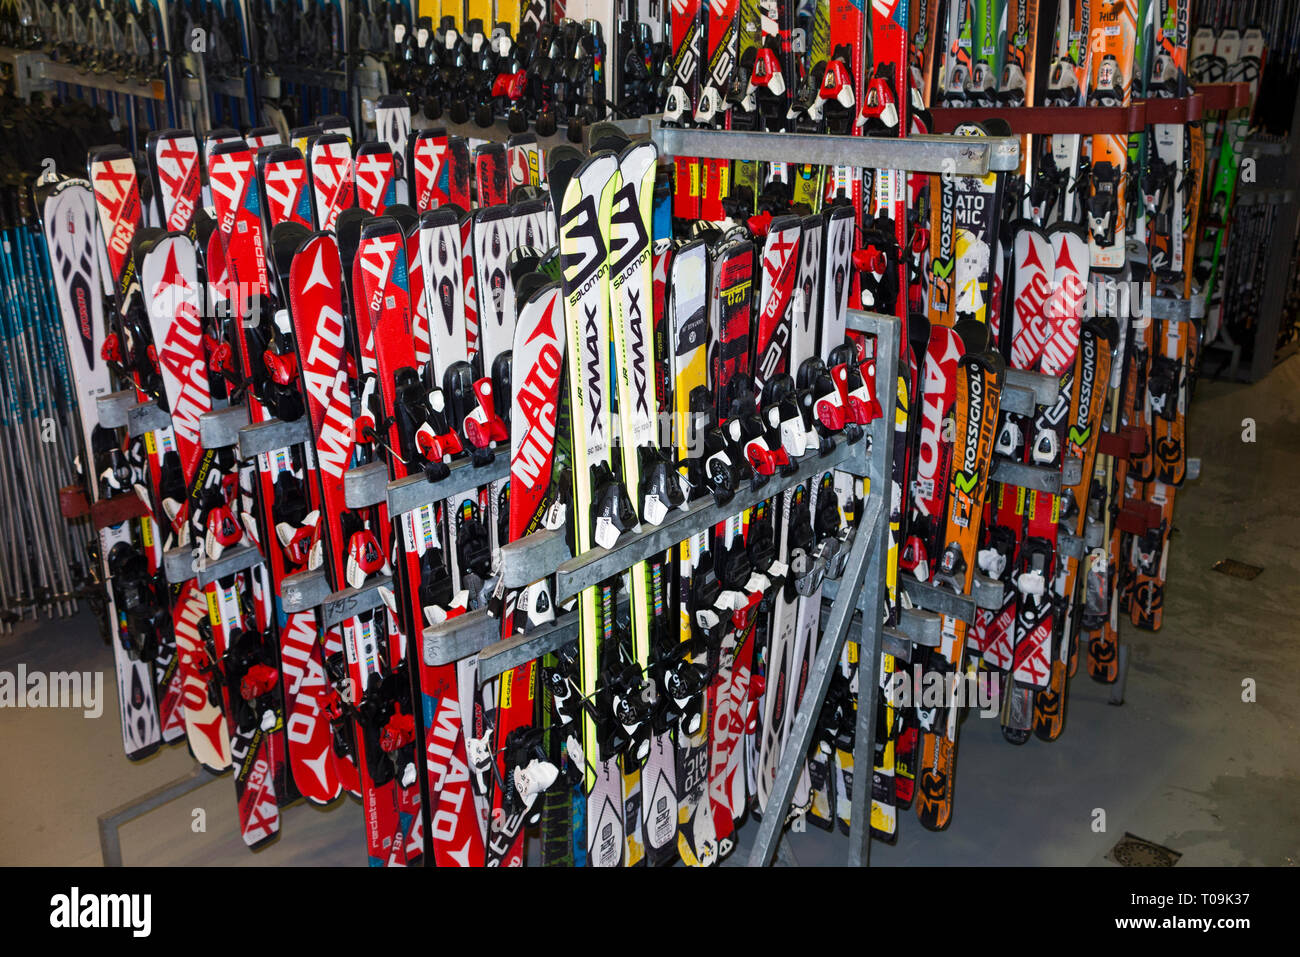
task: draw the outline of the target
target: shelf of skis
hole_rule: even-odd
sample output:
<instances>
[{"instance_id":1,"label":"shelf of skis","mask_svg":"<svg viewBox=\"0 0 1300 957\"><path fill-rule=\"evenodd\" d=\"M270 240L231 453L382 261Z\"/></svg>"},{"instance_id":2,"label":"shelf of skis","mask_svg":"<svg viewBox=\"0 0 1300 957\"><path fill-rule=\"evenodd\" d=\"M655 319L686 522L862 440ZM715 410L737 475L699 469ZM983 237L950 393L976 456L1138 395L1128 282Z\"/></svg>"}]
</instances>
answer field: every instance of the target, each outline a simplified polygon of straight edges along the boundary
<instances>
[{"instance_id":1,"label":"shelf of skis","mask_svg":"<svg viewBox=\"0 0 1300 957\"><path fill-rule=\"evenodd\" d=\"M244 263L232 271L240 276L255 276L255 301L290 301L291 308L280 307L271 318L248 304L227 302L227 335L237 333L235 340L204 343L227 380L219 383L222 394L206 396L207 410L200 398L186 396L186 366L176 367L168 360L192 355L201 338L192 324L180 322L182 315L193 319L195 313L172 302L173 326L155 330L153 337L163 342L159 348L141 346L149 341L140 291L142 283L147 289L188 290L193 295L198 286L195 237L185 239L142 232L135 166L130 156L120 151L102 151L92 158L92 180L96 186L79 196L67 183L59 185L42 205L53 258L65 288L59 289L71 345L84 336L82 330L98 328L94 322L79 321L78 310L86 300L67 287L69 272L98 269L95 257L76 245L97 220L109 251L110 276L116 286L108 348L92 348L87 342L84 361L74 361L80 382L92 372L108 382L110 370L135 385L134 389L88 403L97 413L98 421L87 424L87 447L109 454L103 476L109 479L109 488L99 492L142 486L148 481L138 462L121 461L101 439L97 443L94 428L109 429L124 427L136 440L153 436L150 460L143 470L159 483L158 497L165 503L152 509L157 529L169 529L179 544L189 540L186 550L174 547L162 552L156 544L143 571L161 571L185 592L188 582L190 599L197 599L198 619L202 617L202 596L207 596L212 618L201 641L195 624L195 601L172 601L173 626L181 668L163 669L171 677L158 686L171 695L181 697L178 687L189 683L191 697L185 709L174 703L169 721L166 707L157 708L163 723L175 733L178 721L192 727L203 720L220 723L223 709L213 699L211 662L225 661L223 680L218 683L226 697L225 714L231 716L228 747L248 757L250 747L272 748L270 736L258 736L265 721L275 724L277 712L265 700L275 687L274 667L260 656L266 654L256 637L269 627L271 614L284 614L279 634L292 645L295 618L308 614L313 638L318 627L327 643L333 628L366 620L374 627L373 613L382 607L395 613L381 620L392 622L399 616L421 623L436 621L426 637L425 656L411 669L451 667L446 663L467 655L477 664L486 661L484 673L500 675L540 647L553 648L572 627L571 620L562 620L549 635L526 637L494 647L485 655L475 654L498 629L488 614L457 615L466 601L445 588L446 581L428 581L423 558L435 558L431 528L413 522L413 516L425 515L436 503L454 501L448 497L490 479L499 483L507 470L501 456L486 454L493 444L504 442L510 436L490 395L509 391L510 378L494 369L487 381L487 395L466 380L459 392L454 390L434 401L434 395L417 377L399 390L404 380L394 374L393 357L387 350L396 348L403 359L411 349L411 365L418 349L437 355L427 338L421 347L410 342L410 335L396 335L397 344L381 336L385 309L379 303L389 303L394 271L404 281L412 277L416 263L431 273L436 267L427 259L432 247L425 242L427 228L435 224L389 209L391 216L407 216L402 222L370 218L380 208L335 210L333 243L345 262L363 263L360 246L373 239L372 249L402 256L402 270L389 270L384 288L375 287L375 275L357 267L336 281L313 281L321 260L305 255L310 244L303 241L311 234L306 223L283 223L322 196L307 194L305 181L298 181L302 203L274 195L264 185L265 169L262 176L254 174L265 152L255 158L249 144L236 140L210 143L206 166L217 214L216 222L207 219L206 241L198 243L209 270L213 264ZM538 535L514 552L503 529L489 528L483 537L471 543L475 550L491 549L492 530L500 548L499 580L508 592L516 578L527 577L519 568L556 568L556 597L576 591L581 597L594 588L599 575L614 575L650 552L666 548L681 537L713 523L748 501L745 497L721 506L718 502L698 507L714 509L714 512L696 511L688 501L686 512L672 517L658 513L658 523L650 520L644 502L640 511L647 525L665 524L665 529L644 529L625 541L604 526L604 536L586 542L565 543L558 534ZM342 308L294 298L303 286L346 287L351 279L349 300L366 297L378 316L371 315L373 341L356 339L349 352L362 357L362 369L379 367L378 381L384 385L383 412L355 422L356 411L337 409L333 425L340 428L344 420L368 436L375 455L371 466L360 470L346 470L347 457L332 454L327 409L320 408L322 390L328 396L330 382L348 378L336 348L327 367L312 369L315 344L332 330L310 325L310 316L342 315ZM408 792L414 760L389 760L411 748L416 729L409 706L401 707L400 692L379 678L393 672L372 659L384 647L393 657L389 669L406 662L405 637L399 630L382 643L371 633L359 646L350 642L344 650L370 649L342 661L343 650L335 650L326 663L332 662L331 678L348 681L377 694L383 723L361 713L361 702L350 711L334 702L348 720L360 716L357 726L361 735L349 745L357 766L404 796L394 796L393 814L413 813ZM902 589L891 588L891 622L895 629L879 633L880 646L902 655L911 646L935 647L935 619L905 607L910 605L942 616L938 641L945 651L953 644L947 623L977 619L982 606L996 605L1005 610L1008 589L976 571L974 552L937 573L927 585L922 574L915 583L905 577ZM1012 137L985 140L946 137L895 141L885 156L861 160L902 166L914 161L922 169L980 176L991 168L1015 168L1016 142ZM250 845L271 837L277 785L297 787L298 772L290 785L283 756L264 755L266 762L243 762L237 787L240 792L241 824ZM739 137L710 131L651 130L666 148L688 150L693 155L733 156L741 149L747 155L784 148L790 134L741 134ZM1092 471L1087 462L1068 454L1056 469L993 459L992 477L1001 486L1040 491L1054 497L1067 487L1077 487ZM418 543L408 551L420 568L405 568L400 563L394 574L388 561L391 550L382 547L375 534L358 534L359 528L341 529L335 517L377 506L395 519L402 519L408 540ZM997 376L998 393L1005 392L1004 408L1010 415L1029 415L1050 403L1059 407L1059 379L1012 371ZM198 176L176 175L178 170L168 168L166 176L153 175L160 211L168 224L198 229L198 195L177 196L172 189L198 190ZM129 516L122 508L96 524L101 530L101 550L107 570L113 574L112 592L118 592L117 580L139 582L141 569L114 557L130 552L114 548L124 542L111 540ZM320 500L304 489L301 473L294 477L294 461L283 452L308 441L317 449L318 471L328 466L331 492ZM817 474L838 468L840 471L863 473L862 463L852 464L854 446L866 447L867 443L826 441L827 459L806 466L799 452L789 451L789 466L796 470L812 468ZM111 597L119 598L126 619L132 626L126 632L147 633L150 625L162 626L167 613L128 589ZM863 594L859 587L868 560L865 541L875 537L875 520L882 510L878 498L868 500L862 549L849 548L844 567L854 569L846 580L847 594ZM227 582L237 571L265 568L264 552L256 543L278 542L282 548L270 547L270 564L279 566L273 578L253 586L251 596ZM151 749L130 738L143 730L135 719L143 720L153 701L143 703L123 694L124 709L137 709L138 713L124 713L123 728L129 754L140 756ZM371 843L371 859L403 858L411 850L395 839L391 822L382 822ZM133 653L119 655L119 670L159 664L156 648L130 647L129 640L119 650ZM172 139L150 155L155 165L163 159L188 158L198 168L198 147L191 137L188 150ZM982 501L984 475L968 475L975 487L954 486L954 508L965 501L967 509ZM1152 303L1153 314L1161 310L1167 321L1178 323L1190 319L1193 306L1189 301ZM454 210L429 213L445 234L448 248L462 235ZM1077 532L1059 537L1061 555L1076 561L1082 550L1077 541L1084 532L1082 514L1076 507ZM531 791L534 799L542 777L528 777L527 753L513 754L511 766L526 775L516 792ZM163 455L169 442L181 458L181 476L168 476L172 484L162 483ZM535 211L542 218L531 226L538 239L555 233L552 213L544 202ZM169 417L145 399L166 391L168 406L186 420L185 427L177 428L177 415ZM572 149L552 151L548 165L568 163L570 175L580 158ZM445 461L452 450L470 446L478 453L471 456L472 464L454 466ZM620 509L612 501L606 518L615 528L637 525L637 510L631 509L620 524L613 521ZM812 705L800 710L793 726L800 734L812 734ZM188 735L199 760L214 767L224 766L211 754L204 755L201 735ZM495 179L479 170L479 196L493 202ZM316 402L304 402L291 386L300 373ZM843 401L849 407L860 400L846 382L834 384ZM888 486L889 469L876 462L872 489ZM1119 450L1114 437L1092 448L1105 448L1104 456L1133 454L1134 449ZM205 674L194 674L195 662L205 658L197 643L212 643ZM241 529L226 501L232 497L239 500L246 525ZM854 419L857 425L880 429L878 411ZM275 502L270 515L264 506L258 521L258 496L251 488L261 480L261 502ZM894 445L876 434L868 446L874 454ZM759 468L747 451L733 450L734 460ZM579 256L583 245L560 246L560 263L565 255ZM864 620L874 629L881 619L878 602ZM766 854L775 838L765 825L760 846ZM224 396L243 401L222 412L215 408ZM72 207L65 213L49 202L65 195ZM539 608L527 597L517 596L516 616L522 608ZM1098 354L1097 344L1079 349L1079 361ZM820 702L824 686L809 685L810 700ZM184 276L175 273L178 258L190 257ZM282 403L295 414L280 418L272 415ZM887 562L876 560L872 568L897 567L897 556ZM108 391L104 386L82 392L92 399ZM454 355L455 338L442 344L442 352ZM427 308L432 299L416 296L411 304ZM267 767L280 767L279 775L254 773ZM589 738L585 712L577 721L583 725L583 739ZM324 682L321 661L315 661L316 679ZM551 188L567 180L551 172ZM424 318L424 327L429 334L439 325ZM784 447L786 429L770 448ZM435 821L434 808L416 819ZM458 561L457 549L448 549L447 561ZM291 573L284 556L293 556L288 565L309 570ZM449 420L463 423L460 432L448 427ZM269 598L273 580L279 607ZM491 278L482 275L483 288L493 288ZM600 525L585 530L586 536L598 535ZM553 596L547 596L547 611L554 613ZM205 517L201 527L190 527L200 514ZM254 544L241 548L237 544L245 536ZM867 682L869 696L878 693L873 682ZM840 567L827 555L827 570ZM99 288L97 280L85 279L88 288ZM782 757L782 789L788 762ZM525 309L535 298L519 297ZM122 685L134 689L150 679ZM567 523L575 537L585 533ZM990 426L997 416L985 416L984 423ZM859 738L860 741L874 741L874 733ZM419 163L410 164L418 181ZM484 249L473 247L476 255L488 255ZM487 334L480 314L480 336ZM133 496L111 496L118 503ZM357 309L358 323L368 310ZM975 467L978 473L987 468L987 461ZM338 730L332 721L327 739ZM834 640L842 643L845 633L836 633ZM368 747L373 765L363 759ZM313 332L305 336L300 320ZM506 206L511 217L522 212ZM1075 375L1075 383L1087 380L1085 375ZM852 148L868 148L859 139ZM367 350L376 353L367 366ZM267 241L264 248L256 240L264 235ZM979 529L966 517L966 528ZM494 296L479 304L498 303ZM612 554L591 550L599 545ZM774 471L771 459L766 459L768 471ZM498 242L498 255L508 244ZM885 381L891 381L893 374L885 370ZM310 406L310 427L304 404ZM296 716L288 707L290 725ZM860 709L874 715L875 707ZM363 191L359 187L356 200L361 201ZM895 356L888 350L891 369ZM412 590L410 580L422 583ZM74 356L80 357L81 350L73 347ZM675 470L659 470L665 477ZM318 570L324 560L328 572ZM857 362L837 367L847 370ZM1089 405L1091 415L1100 406ZM185 675L187 657L191 674ZM775 820L779 815L768 815L765 820ZM607 356L605 347L595 351ZM417 185L413 193L424 195ZM119 681L132 676L119 674ZM99 366L89 372L84 366ZM904 160L900 152L910 150ZM336 341L342 334L333 330ZM731 483L741 484L737 475Z\"/></svg>"},{"instance_id":2,"label":"shelf of skis","mask_svg":"<svg viewBox=\"0 0 1300 957\"><path fill-rule=\"evenodd\" d=\"M761 493L752 503L739 496L731 503L687 502L671 520L605 549L574 558L571 537L563 528L546 529L502 548L501 580L504 588L525 588L537 568L555 568L555 599L562 600L678 542L737 510L745 510L774 491L760 484ZM342 472L343 502L349 510L367 509L383 504L393 519L509 478L509 460L501 454L450 463L441 478L422 473L390 481L384 462L371 462ZM198 419L199 444L206 451L234 450L239 460L254 460L276 450L313 442L310 422L302 417L289 422L274 418L250 425L248 407L241 404L202 414ZM903 585L915 608L905 610L895 640L937 646L937 612L973 621L976 608L996 609L1003 599L1003 583L977 571L970 596L910 579ZM389 575L361 586L333 590L324 568L285 576L281 603L288 614L318 607L321 626L331 627L356 614L381 606L383 592L393 586ZM202 587L263 561L255 545L243 545L196 565L194 548L177 546L163 553L166 579L176 585L195 579ZM134 440L172 425L171 415L154 400L141 401L132 389L98 396L96 406L100 427L123 430ZM426 629L428 664L444 664L483 650L488 633L500 630L485 610ZM990 479L998 483L1055 495L1083 480L1082 460L1068 459L1063 470L995 457ZM1037 406L1052 407L1060 396L1058 377L1009 368L1001 390L1000 411L1028 417ZM809 474L831 468L851 471L853 449L845 445L809 462L774 490L778 493L807 481ZM1162 319L1195 317L1191 302L1158 299L1153 316ZM573 637L574 629L565 625L545 637L516 641L509 650L564 643L557 635ZM1064 532L1058 541L1063 553L1079 560L1094 543ZM506 664L480 674L485 680L514 665ZM864 332L862 320L850 317L850 328ZM501 647L487 656L493 660L508 650ZM897 653L907 655L902 643Z\"/></svg>"},{"instance_id":3,"label":"shelf of skis","mask_svg":"<svg viewBox=\"0 0 1300 957\"><path fill-rule=\"evenodd\" d=\"M548 183L564 198L564 212L540 198L508 205L479 164L479 196L488 205L469 217L448 205L417 217L385 190L379 208L338 202L341 193L309 192L300 155L283 182L269 170L276 148L213 136L205 145L206 183L200 184L200 145L184 132L160 134L149 145L149 209L170 231L146 227L135 158L117 147L94 150L89 182L48 177L38 193L92 469L89 504L118 640L113 643L127 756L138 758L183 737L201 764L216 769L235 765L242 837L252 846L278 833L278 807L299 795L326 803L344 789L364 794L371 861L398 863L416 859L424 847L419 821L440 822L435 805L417 814L415 738L418 737L406 678L419 671L425 696L460 680L413 657L406 673L409 624L452 616L470 600L464 590L451 595L431 508L467 481L500 483L507 469L498 446L510 437L493 396L510 394L510 371L490 362L490 373L477 379L465 360L469 329L433 320L428 311L453 289L448 317L464 321L470 288L482 288L475 339L481 357L508 354L513 344L530 381L541 376L550 424L540 424L555 442L556 348L537 353L543 327L555 335L559 284L524 281L518 298L518 324L538 327L518 343L506 331L506 247L553 246L562 222L558 255L511 260L512 273L542 268L567 286L596 269L566 308L606 309L604 241L591 245L592 229L612 227L572 214L616 183L611 152L584 161L580 151L552 150ZM819 463L786 461L784 443L808 438L797 427L762 454L767 430L751 413L740 432L705 436L707 484L722 490L781 471L804 475L844 466L865 446L856 358L836 360L845 375L815 377L830 411L817 413ZM574 482L577 514L605 508L592 528L569 522L577 551L614 546L614 530L647 522L660 548L734 513L715 505L684 523L664 513L687 505L676 468L655 460L652 446L632 443L636 458L621 464L631 476L642 451L649 481L663 484L658 511L615 494L607 461L603 479L584 491ZM506 534L495 521L460 524L447 563L466 562L465 577L491 571L480 566L492 540ZM637 183L649 219L655 148L629 147L620 164L640 163ZM605 414L579 365L567 376L577 389L569 405L594 417ZM705 262L700 242L673 287L700 289ZM547 466L539 489L512 473L512 499L554 494ZM506 618L541 617L543 601L529 588ZM587 754L595 746L595 721L585 705L567 714L582 725ZM329 212L328 232L312 233L302 211ZM391 501L409 547L395 549L387 507ZM349 470L354 441L380 469ZM564 588L580 588L586 565L558 577ZM602 476L587 472L575 440L573 476ZM639 231L646 271L650 262L647 220ZM444 388L425 386L416 354ZM728 491L731 510L748 501L749 492ZM211 188L212 212L203 211L200 185ZM486 150L505 181L504 154ZM442 714L428 711L434 745ZM792 395L768 411L799 409ZM603 574L616 574L620 556L606 561ZM887 450L879 424L871 448ZM371 522L347 523L373 507Z\"/></svg>"},{"instance_id":4,"label":"shelf of skis","mask_svg":"<svg viewBox=\"0 0 1300 957\"><path fill-rule=\"evenodd\" d=\"M248 104L249 89L241 78L209 77L202 68L182 77L174 90L162 77L148 76L135 78L122 73L58 61L42 51L0 47L0 62L10 65L14 72L14 95L25 100L35 92L51 89L58 84L164 103L172 115L182 116L190 112L182 106L192 107L200 117L207 116L212 95L243 101L244 116L258 115L257 103ZM354 66L347 71L315 69L306 66L282 64L272 73L255 77L257 97L276 99L289 87L304 87L344 94L355 92L363 99L375 100L386 90L386 80L380 67Z\"/></svg>"},{"instance_id":5,"label":"shelf of skis","mask_svg":"<svg viewBox=\"0 0 1300 957\"><path fill-rule=\"evenodd\" d=\"M14 71L14 95L25 100L31 93L59 83L85 87L111 93L162 101L167 100L168 92L163 79L128 79L108 71L95 71L60 62L39 51L0 47L0 61L10 65Z\"/></svg>"}]
</instances>

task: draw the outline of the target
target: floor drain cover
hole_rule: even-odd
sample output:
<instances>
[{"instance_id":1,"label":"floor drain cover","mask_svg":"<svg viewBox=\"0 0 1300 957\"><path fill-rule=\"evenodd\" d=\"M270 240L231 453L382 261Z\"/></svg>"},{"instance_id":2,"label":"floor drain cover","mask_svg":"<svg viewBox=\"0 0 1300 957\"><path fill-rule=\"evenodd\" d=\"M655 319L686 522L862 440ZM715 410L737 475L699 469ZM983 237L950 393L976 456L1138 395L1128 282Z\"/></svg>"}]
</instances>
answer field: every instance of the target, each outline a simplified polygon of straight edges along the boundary
<instances>
[{"instance_id":1,"label":"floor drain cover","mask_svg":"<svg viewBox=\"0 0 1300 957\"><path fill-rule=\"evenodd\" d=\"M1125 832L1123 837L1108 854L1108 858L1120 865L1130 867L1173 867L1181 857L1181 853Z\"/></svg>"},{"instance_id":2,"label":"floor drain cover","mask_svg":"<svg viewBox=\"0 0 1300 957\"><path fill-rule=\"evenodd\" d=\"M1224 559L1215 563L1212 567L1215 571L1237 578L1248 580L1252 580L1262 572L1264 568L1232 559Z\"/></svg>"}]
</instances>

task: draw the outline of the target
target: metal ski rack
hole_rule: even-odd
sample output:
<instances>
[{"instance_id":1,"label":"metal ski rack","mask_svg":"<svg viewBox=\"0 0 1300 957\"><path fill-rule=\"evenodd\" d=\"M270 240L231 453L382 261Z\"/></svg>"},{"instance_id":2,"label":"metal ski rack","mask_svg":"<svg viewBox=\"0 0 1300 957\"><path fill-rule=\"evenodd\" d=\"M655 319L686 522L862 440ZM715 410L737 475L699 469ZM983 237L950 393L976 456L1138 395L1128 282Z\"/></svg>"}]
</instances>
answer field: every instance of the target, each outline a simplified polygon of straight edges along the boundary
<instances>
[{"instance_id":1,"label":"metal ski rack","mask_svg":"<svg viewBox=\"0 0 1300 957\"><path fill-rule=\"evenodd\" d=\"M163 79L141 80L126 80L108 72L92 73L78 66L55 61L41 51L0 47L0 62L12 67L14 75L14 95L21 99L28 99L32 93L51 90L56 82L116 94L162 101L167 99L166 83Z\"/></svg>"},{"instance_id":2,"label":"metal ski rack","mask_svg":"<svg viewBox=\"0 0 1300 957\"><path fill-rule=\"evenodd\" d=\"M665 519L664 524L625 535L610 549L597 548L573 558L561 532L539 532L502 548L501 571L505 585L526 585L550 573L555 576L557 601L589 587L682 540L827 469L839 469L870 480L870 491L861 520L846 543L849 547L836 584L838 598L832 605L808 685L777 773L772 798L763 816L749 864L762 866L772 862L819 712L855 614L863 612L858 638L863 661L877 661L886 642L891 651L910 657L911 638L884 628L885 567L889 533L887 500L893 457L893 415L883 414L867 427L864 436L853 444L841 439L826 456L810 451L791 474L770 479L759 489L744 487L725 506L705 497ZM426 664L436 666L476 655L480 682L551 652L578 636L577 615L573 611L530 633L500 640L500 623L480 609L425 629L423 653ZM896 382L900 322L894 317L854 310L848 313L848 328L876 337L876 383ZM875 733L878 687L875 681L864 681L859 705L855 760L861 768L870 766ZM870 836L868 798L870 788L857 788L853 800L849 863L865 864ZM931 637L927 629L918 627L922 642Z\"/></svg>"},{"instance_id":3,"label":"metal ski rack","mask_svg":"<svg viewBox=\"0 0 1300 957\"><path fill-rule=\"evenodd\" d=\"M96 410L101 426L108 429L125 428L129 437L136 438L150 431L167 427L170 423L170 415L164 411L153 400L140 402L134 390L124 390L97 397Z\"/></svg>"},{"instance_id":4,"label":"metal ski rack","mask_svg":"<svg viewBox=\"0 0 1300 957\"><path fill-rule=\"evenodd\" d=\"M1001 411L1031 417L1036 406L1050 406L1058 399L1060 385L1059 380L1053 376L1023 370L1007 369L1000 402ZM1078 482L1063 482L1061 469L1033 465L995 456L992 462L989 479L1000 483L1058 495L1063 484L1070 485Z\"/></svg>"},{"instance_id":5,"label":"metal ski rack","mask_svg":"<svg viewBox=\"0 0 1300 957\"><path fill-rule=\"evenodd\" d=\"M383 463L375 462L349 470L344 476L345 502L349 509L363 508L386 503L391 519L410 511L455 497L486 484L507 478L509 471L509 455L502 448L491 462L477 467L468 458L451 464L446 478L431 481L421 474L389 482L387 468Z\"/></svg>"},{"instance_id":6,"label":"metal ski rack","mask_svg":"<svg viewBox=\"0 0 1300 957\"><path fill-rule=\"evenodd\" d=\"M501 547L500 575L504 588L519 589L539 579L538 569L554 569L554 601L559 602L685 540L697 533L832 468L850 468L844 464L860 460L865 440L852 444L841 441L826 455L806 454L793 472L756 489L747 486L724 505L717 505L711 497L702 498L666 517L663 523L623 535L612 549L594 548L578 558L573 558L564 529L544 529ZM533 660L577 637L577 613L565 613L542 629L495 644L500 638L500 622L480 609L425 629L425 658L432 665L447 664L475 654L479 656L479 680L486 681L512 666Z\"/></svg>"},{"instance_id":7,"label":"metal ski rack","mask_svg":"<svg viewBox=\"0 0 1300 957\"><path fill-rule=\"evenodd\" d=\"M192 542L189 546L178 546L164 552L163 569L168 582L176 585L193 578L201 588L224 577L254 566L263 560L260 550L254 544L244 544L225 550L218 560L204 556L201 544ZM218 409L205 413L199 417L200 443L204 449L219 449L239 444L241 429L247 427L248 411L246 405L240 404Z\"/></svg>"},{"instance_id":8,"label":"metal ski rack","mask_svg":"<svg viewBox=\"0 0 1300 957\"><path fill-rule=\"evenodd\" d=\"M788 162L795 156L803 163L900 170L967 176L985 176L991 171L1012 171L1019 165L1019 137L921 135L898 138L674 128L665 126L656 118L650 118L650 137L664 154L729 159L739 158L772 162Z\"/></svg>"},{"instance_id":9,"label":"metal ski rack","mask_svg":"<svg viewBox=\"0 0 1300 957\"><path fill-rule=\"evenodd\" d=\"M1198 89L1186 97L1138 99L1126 106L1078 106L1056 107L1046 106L935 108L930 111L936 129L952 130L964 123L978 123L993 119L1005 120L1017 135L1081 135L1104 134L1120 135L1143 131L1147 126L1161 124L1182 125L1200 120L1204 110L1215 108L1209 104L1219 102L1224 94L1216 89L1208 98ZM1230 87L1238 84L1210 84L1215 87Z\"/></svg>"},{"instance_id":10,"label":"metal ski rack","mask_svg":"<svg viewBox=\"0 0 1300 957\"><path fill-rule=\"evenodd\" d=\"M507 477L509 470L508 455L499 450L490 463L475 467L468 459L451 464L447 476L433 481L420 474L393 481L388 481L387 468L383 463L375 462L351 469L344 474L345 501L348 508L363 508L386 503L391 520L407 512L452 498L472 489ZM309 569L284 577L280 596L284 610L290 613L317 607L321 627L330 627L383 603L383 590L393 588L392 576L380 576L358 588L332 589L324 569ZM249 426L240 430L240 452L245 456L306 440L309 436L298 437L284 427L298 425L274 420L258 426Z\"/></svg>"},{"instance_id":11,"label":"metal ski rack","mask_svg":"<svg viewBox=\"0 0 1300 957\"><path fill-rule=\"evenodd\" d=\"M925 135L895 138L674 128L663 124L658 115L611 122L633 139L650 138L663 154L784 162L795 156L808 163L891 169L958 175L982 176L991 171L1009 171L1017 168L1019 159L1019 137L985 137ZM497 119L489 128L470 123L428 122L426 126L444 128L448 134L474 140L505 142L513 135L504 119ZM537 139L544 150L569 141L561 129L555 135Z\"/></svg>"}]
</instances>

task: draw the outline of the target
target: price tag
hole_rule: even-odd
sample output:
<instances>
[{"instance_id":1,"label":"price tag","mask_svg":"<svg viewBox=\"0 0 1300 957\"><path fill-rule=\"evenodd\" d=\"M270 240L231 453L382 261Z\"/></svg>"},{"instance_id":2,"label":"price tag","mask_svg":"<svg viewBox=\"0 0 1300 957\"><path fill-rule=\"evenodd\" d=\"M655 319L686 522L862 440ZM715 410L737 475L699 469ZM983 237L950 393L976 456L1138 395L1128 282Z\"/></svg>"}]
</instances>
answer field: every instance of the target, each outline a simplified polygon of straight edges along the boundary
<instances>
[{"instance_id":1,"label":"price tag","mask_svg":"<svg viewBox=\"0 0 1300 957\"><path fill-rule=\"evenodd\" d=\"M646 497L643 507L645 521L654 526L661 524L669 511L657 494L651 494Z\"/></svg>"},{"instance_id":2,"label":"price tag","mask_svg":"<svg viewBox=\"0 0 1300 957\"><path fill-rule=\"evenodd\" d=\"M596 522L594 537L597 545L605 549L612 549L617 542L620 533L609 518L602 516Z\"/></svg>"}]
</instances>

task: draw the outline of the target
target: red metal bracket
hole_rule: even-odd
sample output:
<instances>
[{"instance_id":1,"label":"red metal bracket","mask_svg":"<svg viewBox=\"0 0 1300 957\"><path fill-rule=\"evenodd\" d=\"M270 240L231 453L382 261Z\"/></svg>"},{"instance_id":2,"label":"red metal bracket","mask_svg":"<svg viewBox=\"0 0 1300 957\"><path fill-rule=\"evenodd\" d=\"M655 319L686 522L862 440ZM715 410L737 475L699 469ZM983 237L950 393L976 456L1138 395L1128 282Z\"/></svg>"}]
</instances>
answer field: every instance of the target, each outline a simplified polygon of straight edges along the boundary
<instances>
[{"instance_id":1,"label":"red metal bracket","mask_svg":"<svg viewBox=\"0 0 1300 957\"><path fill-rule=\"evenodd\" d=\"M1098 453L1116 458L1127 459L1144 454L1148 445L1148 437L1145 430L1125 426L1115 433L1103 430L1098 437Z\"/></svg>"},{"instance_id":2,"label":"red metal bracket","mask_svg":"<svg viewBox=\"0 0 1300 957\"><path fill-rule=\"evenodd\" d=\"M146 517L152 514L144 502L134 493L122 493L94 503L90 508L92 523L97 530L118 525L127 520Z\"/></svg>"},{"instance_id":3,"label":"red metal bracket","mask_svg":"<svg viewBox=\"0 0 1300 957\"><path fill-rule=\"evenodd\" d=\"M64 518L71 520L80 518L90 514L91 508L85 489L79 485L69 485L58 489L60 511Z\"/></svg>"},{"instance_id":4,"label":"red metal bracket","mask_svg":"<svg viewBox=\"0 0 1300 957\"><path fill-rule=\"evenodd\" d=\"M1123 135L1140 131L1150 124L1182 124L1199 120L1204 109L1210 109L1201 96L1193 95L1185 98L1138 100L1126 107L1013 107L983 108L937 108L930 110L936 133L950 133L961 124L997 119L1005 120L1015 134L1045 135L1058 134L1092 135L1097 134Z\"/></svg>"},{"instance_id":5,"label":"red metal bracket","mask_svg":"<svg viewBox=\"0 0 1300 957\"><path fill-rule=\"evenodd\" d=\"M1162 516L1162 510L1160 506L1154 503L1138 499L1128 499L1124 503L1117 516L1117 526L1121 531L1132 534L1141 535L1151 530L1159 527Z\"/></svg>"},{"instance_id":6,"label":"red metal bracket","mask_svg":"<svg viewBox=\"0 0 1300 957\"><path fill-rule=\"evenodd\" d=\"M1203 109L1207 112L1228 110L1250 106L1250 84L1246 82L1224 82L1222 83L1202 83L1197 85L1195 91L1203 98Z\"/></svg>"}]
</instances>

